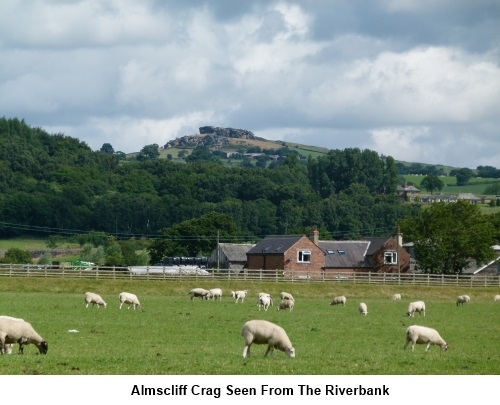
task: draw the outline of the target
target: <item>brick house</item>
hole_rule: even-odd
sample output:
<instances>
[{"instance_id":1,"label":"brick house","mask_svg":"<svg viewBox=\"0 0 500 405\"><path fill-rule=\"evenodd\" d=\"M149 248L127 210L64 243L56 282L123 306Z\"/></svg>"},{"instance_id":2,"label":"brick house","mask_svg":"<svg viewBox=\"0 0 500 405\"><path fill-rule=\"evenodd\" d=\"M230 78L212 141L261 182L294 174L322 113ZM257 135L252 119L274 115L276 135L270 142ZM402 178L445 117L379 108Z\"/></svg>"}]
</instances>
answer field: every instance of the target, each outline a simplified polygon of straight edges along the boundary
<instances>
[{"instance_id":1,"label":"brick house","mask_svg":"<svg viewBox=\"0 0 500 405\"><path fill-rule=\"evenodd\" d=\"M410 255L401 245L401 240L399 247L395 238L391 237L384 237L382 238L366 238L356 241L318 241L318 245L325 253L324 273L327 278L331 275L337 277L348 276L352 274L361 272L365 273L370 272L379 274L384 273L408 273L410 270Z\"/></svg>"},{"instance_id":2,"label":"brick house","mask_svg":"<svg viewBox=\"0 0 500 405\"><path fill-rule=\"evenodd\" d=\"M323 250L307 237L303 235L294 235L292 236L268 236L258 243L251 249L247 253L247 261L246 270L249 275L259 275L273 277L282 275L286 278L314 278L321 277L325 258L325 254Z\"/></svg>"}]
</instances>

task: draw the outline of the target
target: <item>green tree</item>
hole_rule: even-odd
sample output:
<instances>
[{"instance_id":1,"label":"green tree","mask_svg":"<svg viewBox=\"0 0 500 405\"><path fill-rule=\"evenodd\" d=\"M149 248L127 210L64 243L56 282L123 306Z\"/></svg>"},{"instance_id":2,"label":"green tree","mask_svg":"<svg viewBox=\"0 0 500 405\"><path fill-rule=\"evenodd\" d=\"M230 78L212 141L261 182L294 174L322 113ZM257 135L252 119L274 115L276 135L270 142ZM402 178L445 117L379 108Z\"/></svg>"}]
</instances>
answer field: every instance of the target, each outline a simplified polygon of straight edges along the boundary
<instances>
[{"instance_id":1,"label":"green tree","mask_svg":"<svg viewBox=\"0 0 500 405\"><path fill-rule=\"evenodd\" d=\"M45 251L38 261L38 264L43 265L51 265L52 263L52 255L49 249L46 251Z\"/></svg>"},{"instance_id":2,"label":"green tree","mask_svg":"<svg viewBox=\"0 0 500 405\"><path fill-rule=\"evenodd\" d=\"M104 143L100 149L101 152L108 154L114 154L114 150L111 144L109 143Z\"/></svg>"},{"instance_id":3,"label":"green tree","mask_svg":"<svg viewBox=\"0 0 500 405\"><path fill-rule=\"evenodd\" d=\"M432 194L434 190L441 191L444 186L444 184L442 180L438 177L434 175L431 174L426 176L422 180L420 184L420 187L422 187Z\"/></svg>"},{"instance_id":4,"label":"green tree","mask_svg":"<svg viewBox=\"0 0 500 405\"><path fill-rule=\"evenodd\" d=\"M457 186L460 186L467 185L469 180L473 177L473 171L470 169L466 168L462 168L460 169L456 169L451 171L450 174L451 176L455 176L457 181Z\"/></svg>"},{"instance_id":5,"label":"green tree","mask_svg":"<svg viewBox=\"0 0 500 405\"><path fill-rule=\"evenodd\" d=\"M152 263L160 263L165 256L208 256L216 246L217 234L220 240L228 239L232 241L237 234L237 229L235 223L229 215L216 213L210 213L198 218L184 221L169 228L162 230L161 235L162 237L152 242L148 250Z\"/></svg>"},{"instance_id":6,"label":"green tree","mask_svg":"<svg viewBox=\"0 0 500 405\"><path fill-rule=\"evenodd\" d=\"M116 240L112 240L106 248L105 251L106 258L104 263L108 266L120 266L124 265L124 261L120 244Z\"/></svg>"},{"instance_id":7,"label":"green tree","mask_svg":"<svg viewBox=\"0 0 500 405\"><path fill-rule=\"evenodd\" d=\"M27 264L32 263L32 258L30 252L17 248L11 248L6 251L6 252L4 256L5 262L15 264L20 264L25 263Z\"/></svg>"},{"instance_id":8,"label":"green tree","mask_svg":"<svg viewBox=\"0 0 500 405\"><path fill-rule=\"evenodd\" d=\"M471 260L475 260L479 265L483 264L496 257L492 247L495 243L495 233L491 222L481 212L479 206L463 201L449 204L441 203L432 204L428 209L422 210L416 218L406 218L400 222L400 228L404 235L406 240L413 242L417 260L417 269L422 272L436 274L461 274L469 265Z\"/></svg>"},{"instance_id":9,"label":"green tree","mask_svg":"<svg viewBox=\"0 0 500 405\"><path fill-rule=\"evenodd\" d=\"M159 144L150 144L152 145L147 145L143 147L139 153L136 158L139 161L144 161L156 159L160 156L159 148Z\"/></svg>"}]
</instances>

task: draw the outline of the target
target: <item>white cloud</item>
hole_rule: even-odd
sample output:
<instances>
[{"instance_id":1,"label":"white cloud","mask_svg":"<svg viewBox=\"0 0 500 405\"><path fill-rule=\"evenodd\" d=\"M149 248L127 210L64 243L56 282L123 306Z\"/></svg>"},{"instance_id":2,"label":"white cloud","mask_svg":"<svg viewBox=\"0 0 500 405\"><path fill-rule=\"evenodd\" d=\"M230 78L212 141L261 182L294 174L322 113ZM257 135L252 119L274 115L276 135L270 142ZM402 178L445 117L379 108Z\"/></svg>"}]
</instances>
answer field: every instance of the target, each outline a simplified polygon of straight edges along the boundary
<instances>
[{"instance_id":1,"label":"white cloud","mask_svg":"<svg viewBox=\"0 0 500 405\"><path fill-rule=\"evenodd\" d=\"M332 70L332 78L320 83L311 91L311 101L314 107L310 109L316 119L334 119L345 114L358 118L358 122L366 123L397 124L404 122L427 124L439 122L468 122L491 117L500 101L500 68L493 63L454 49L434 47L430 48L417 48L403 53L385 52L372 59L359 60L336 71Z\"/></svg>"},{"instance_id":2,"label":"white cloud","mask_svg":"<svg viewBox=\"0 0 500 405\"><path fill-rule=\"evenodd\" d=\"M187 3L174 0L158 1L110 0L71 1L47 0L5 0L0 3L0 106L5 116L24 118L30 125L61 129L97 149L108 141L118 150L134 152L151 143L165 144L170 138L194 133L204 124L248 129L263 137L334 148L371 147L381 153L391 150L394 157L403 160L413 155L430 163L460 162L472 166L483 164L500 165L494 153L500 125L497 109L500 104L500 33L492 28L491 21L499 10L492 0L438 2L405 0L384 2L379 6L365 7L362 2L278 1L232 2L230 9L202 0ZM471 152L463 153L462 144Z\"/></svg>"}]
</instances>

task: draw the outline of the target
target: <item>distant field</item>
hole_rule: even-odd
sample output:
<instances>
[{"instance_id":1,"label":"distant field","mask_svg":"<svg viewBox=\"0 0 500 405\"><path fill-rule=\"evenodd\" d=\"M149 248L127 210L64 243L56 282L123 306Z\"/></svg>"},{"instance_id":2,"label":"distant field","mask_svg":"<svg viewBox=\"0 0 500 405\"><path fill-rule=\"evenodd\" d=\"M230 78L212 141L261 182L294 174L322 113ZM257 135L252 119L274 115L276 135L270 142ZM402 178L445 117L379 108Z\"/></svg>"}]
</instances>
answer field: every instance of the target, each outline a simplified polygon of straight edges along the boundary
<instances>
[{"instance_id":1,"label":"distant field","mask_svg":"<svg viewBox=\"0 0 500 405\"><path fill-rule=\"evenodd\" d=\"M6 249L16 248L24 250L31 249L47 249L47 239L21 238L13 238L11 239L0 239L0 249Z\"/></svg>"},{"instance_id":2,"label":"distant field","mask_svg":"<svg viewBox=\"0 0 500 405\"><path fill-rule=\"evenodd\" d=\"M36 329L50 344L47 356L37 355L37 349L31 345L26 347L24 356L1 356L0 374L9 375L318 375L500 375L500 340L491 338L500 334L499 302L493 302L493 296L499 289L458 289L450 287L410 287L382 286L275 283L191 282L162 282L142 281L23 279L5 278L0 281L0 305L4 314L23 318L30 321ZM297 358L291 359L278 350L272 357L264 358L265 346L252 346L252 358L242 359L243 340L239 333L243 323L250 319L266 319L281 325L287 332L297 352ZM415 352L403 349L406 327L415 323L437 328L451 348L444 352L434 345L427 354L423 345L417 345ZM192 287L216 288L223 288L224 296L221 302L189 300L188 293ZM118 293L130 290L138 295L143 306L140 310L118 309ZM85 308L83 297L84 291L97 291L108 303L107 309ZM427 304L427 316L411 318L404 316L408 302L422 298ZM296 309L292 312L277 311L278 294L284 289L296 297ZM276 303L266 312L257 310L256 299L260 291L270 292ZM249 295L244 303L235 304L229 296L229 290L249 289ZM473 302L463 307L455 307L455 296L465 293L471 296ZM346 307L328 305L332 297L339 294L347 295ZM368 316L361 317L356 308L361 300L368 304ZM390 299L394 292L402 292L403 299L399 303Z\"/></svg>"},{"instance_id":3,"label":"distant field","mask_svg":"<svg viewBox=\"0 0 500 405\"><path fill-rule=\"evenodd\" d=\"M483 194L485 189L490 185L500 183L500 179L486 178L474 178L470 179L469 184L462 186L456 186L456 177L439 177L445 185L441 192L449 194L470 193L474 194L479 195ZM421 182L426 176L410 175L404 175L405 181L415 184L418 189ZM421 192L425 193L426 189L422 189ZM437 191L433 192L436 193Z\"/></svg>"},{"instance_id":4,"label":"distant field","mask_svg":"<svg viewBox=\"0 0 500 405\"><path fill-rule=\"evenodd\" d=\"M13 238L9 239L0 239L0 249L5 249L16 248L24 250L35 249L41 249L39 250L47 249L47 239L41 238ZM78 243L64 242L58 246L58 248L65 249L79 248L80 247Z\"/></svg>"}]
</instances>

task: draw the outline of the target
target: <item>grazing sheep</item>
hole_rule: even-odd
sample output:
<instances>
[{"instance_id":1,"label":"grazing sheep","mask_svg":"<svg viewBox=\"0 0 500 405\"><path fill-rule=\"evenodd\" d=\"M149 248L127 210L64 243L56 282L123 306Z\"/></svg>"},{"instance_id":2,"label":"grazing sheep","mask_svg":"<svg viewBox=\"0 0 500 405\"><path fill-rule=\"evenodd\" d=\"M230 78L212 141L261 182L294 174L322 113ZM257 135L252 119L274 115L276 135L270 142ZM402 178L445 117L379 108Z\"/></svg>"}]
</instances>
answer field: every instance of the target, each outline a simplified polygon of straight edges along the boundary
<instances>
[{"instance_id":1,"label":"grazing sheep","mask_svg":"<svg viewBox=\"0 0 500 405\"><path fill-rule=\"evenodd\" d=\"M362 301L359 305L359 311L361 315L366 316L368 314L367 305L363 302Z\"/></svg>"},{"instance_id":2,"label":"grazing sheep","mask_svg":"<svg viewBox=\"0 0 500 405\"><path fill-rule=\"evenodd\" d=\"M281 300L289 300L294 301L294 297L289 293L285 292L281 292L280 296Z\"/></svg>"},{"instance_id":3,"label":"grazing sheep","mask_svg":"<svg viewBox=\"0 0 500 405\"><path fill-rule=\"evenodd\" d=\"M425 303L422 301L417 301L409 304L408 310L406 314L406 315L410 317L414 317L414 314L417 312L425 317Z\"/></svg>"},{"instance_id":4,"label":"grazing sheep","mask_svg":"<svg viewBox=\"0 0 500 405\"><path fill-rule=\"evenodd\" d=\"M203 299L207 300L210 293L209 290L208 290L201 288L193 288L195 289L191 289L189 293L190 299L192 300L196 297L197 297L203 300Z\"/></svg>"},{"instance_id":5,"label":"grazing sheep","mask_svg":"<svg viewBox=\"0 0 500 405\"><path fill-rule=\"evenodd\" d=\"M2 354L9 353L12 349L12 344L19 343L19 354L24 354L24 345L29 344L33 344L38 347L40 354L46 354L48 350L48 344L34 329L31 324L19 318L14 318L7 316L0 316L0 346Z\"/></svg>"},{"instance_id":6,"label":"grazing sheep","mask_svg":"<svg viewBox=\"0 0 500 405\"><path fill-rule=\"evenodd\" d=\"M393 295L392 299L395 300L401 300L401 294L397 293Z\"/></svg>"},{"instance_id":7,"label":"grazing sheep","mask_svg":"<svg viewBox=\"0 0 500 405\"><path fill-rule=\"evenodd\" d=\"M408 327L406 331L406 342L404 346L405 351L410 342L412 342L412 350L413 352L416 344L427 344L426 351L428 351L431 345L439 345L443 351L449 349L447 344L436 330L431 328L417 325L413 325Z\"/></svg>"},{"instance_id":8,"label":"grazing sheep","mask_svg":"<svg viewBox=\"0 0 500 405\"><path fill-rule=\"evenodd\" d=\"M494 297L494 301L500 301L500 295L495 295Z\"/></svg>"},{"instance_id":9,"label":"grazing sheep","mask_svg":"<svg viewBox=\"0 0 500 405\"><path fill-rule=\"evenodd\" d=\"M295 351L286 333L283 328L273 323L263 320L252 320L245 323L241 331L241 336L243 336L245 343L243 351L243 357L250 357L250 348L253 343L258 344L267 344L268 346L265 355L272 354L274 349L277 349L286 353L290 357L295 357Z\"/></svg>"},{"instance_id":10,"label":"grazing sheep","mask_svg":"<svg viewBox=\"0 0 500 405\"><path fill-rule=\"evenodd\" d=\"M467 295L459 295L456 300L456 304L457 306L465 304L470 302L470 297Z\"/></svg>"},{"instance_id":11,"label":"grazing sheep","mask_svg":"<svg viewBox=\"0 0 500 405\"><path fill-rule=\"evenodd\" d=\"M266 310L267 312L269 305L270 307L273 303L272 299L270 295L271 294L264 293L260 293L259 295L257 304L260 312L261 307L263 307L265 312Z\"/></svg>"},{"instance_id":12,"label":"grazing sheep","mask_svg":"<svg viewBox=\"0 0 500 405\"><path fill-rule=\"evenodd\" d=\"M235 303L239 303L238 302L240 299L243 304L245 298L248 293L248 291L246 290L242 290L238 291L232 291L232 297L235 298Z\"/></svg>"},{"instance_id":13,"label":"grazing sheep","mask_svg":"<svg viewBox=\"0 0 500 405\"><path fill-rule=\"evenodd\" d=\"M215 300L218 298L220 301L222 298L222 290L219 288L209 289L209 293L206 298L209 299Z\"/></svg>"},{"instance_id":14,"label":"grazing sheep","mask_svg":"<svg viewBox=\"0 0 500 405\"><path fill-rule=\"evenodd\" d=\"M13 349L13 344L6 344L2 346L1 341L0 343L0 354L11 354ZM19 318L9 317L11 316L2 315L4 316L0 316L0 318L6 319L17 320L23 320Z\"/></svg>"},{"instance_id":15,"label":"grazing sheep","mask_svg":"<svg viewBox=\"0 0 500 405\"><path fill-rule=\"evenodd\" d=\"M346 297L344 296L336 296L338 297L334 297L330 305L338 305L340 304L344 306L346 303Z\"/></svg>"},{"instance_id":16,"label":"grazing sheep","mask_svg":"<svg viewBox=\"0 0 500 405\"><path fill-rule=\"evenodd\" d=\"M13 349L13 344L6 344L2 347L0 347L0 353L3 354L11 354Z\"/></svg>"},{"instance_id":17,"label":"grazing sheep","mask_svg":"<svg viewBox=\"0 0 500 405\"><path fill-rule=\"evenodd\" d=\"M289 308L290 312L293 310L294 306L294 300L284 299L282 299L278 307L278 311L280 310L284 310L288 308Z\"/></svg>"},{"instance_id":18,"label":"grazing sheep","mask_svg":"<svg viewBox=\"0 0 500 405\"><path fill-rule=\"evenodd\" d=\"M101 304L105 309L107 305L100 295L90 292L86 292L84 295L84 301L86 305L86 308L88 308L89 304L92 304L92 306L97 305L97 308L99 308Z\"/></svg>"},{"instance_id":19,"label":"grazing sheep","mask_svg":"<svg viewBox=\"0 0 500 405\"><path fill-rule=\"evenodd\" d=\"M119 298L120 304L119 309L121 309L124 303L128 304L128 308L126 309L130 309L131 306L133 306L134 310L142 307L136 295L131 293L123 292L119 294Z\"/></svg>"}]
</instances>

